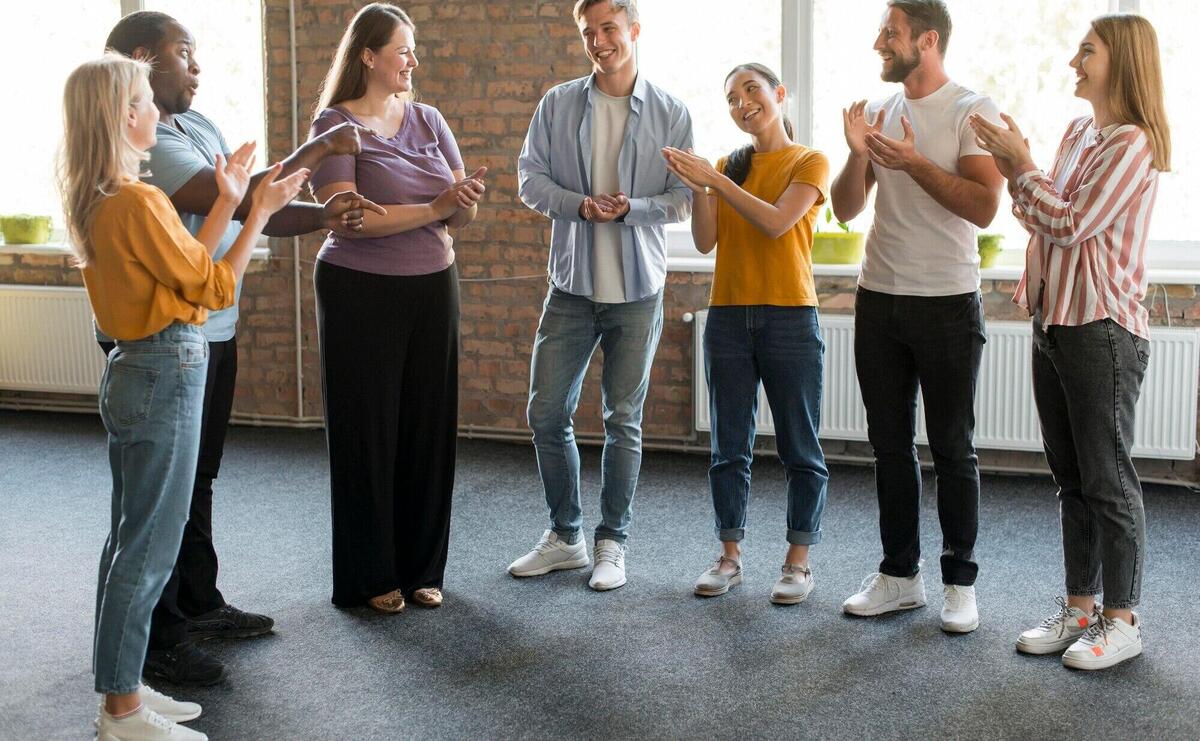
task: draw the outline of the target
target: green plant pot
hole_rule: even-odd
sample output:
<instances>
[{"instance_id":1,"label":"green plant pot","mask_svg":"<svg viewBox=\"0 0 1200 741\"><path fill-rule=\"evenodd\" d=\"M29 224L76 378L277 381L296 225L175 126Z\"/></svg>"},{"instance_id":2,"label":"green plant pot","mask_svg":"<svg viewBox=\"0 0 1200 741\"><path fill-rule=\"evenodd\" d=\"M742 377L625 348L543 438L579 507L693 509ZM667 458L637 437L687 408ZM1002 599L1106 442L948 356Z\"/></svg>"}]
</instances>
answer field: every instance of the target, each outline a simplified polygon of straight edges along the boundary
<instances>
[{"instance_id":1,"label":"green plant pot","mask_svg":"<svg viewBox=\"0 0 1200 741\"><path fill-rule=\"evenodd\" d=\"M865 234L857 232L818 232L813 236L812 259L813 263L822 264L859 264L863 258L865 243Z\"/></svg>"},{"instance_id":2,"label":"green plant pot","mask_svg":"<svg viewBox=\"0 0 1200 741\"><path fill-rule=\"evenodd\" d=\"M994 267L996 261L1003 249L1001 244L1004 238L1002 234L979 234L977 237L977 249L980 256L980 268L984 269Z\"/></svg>"},{"instance_id":3,"label":"green plant pot","mask_svg":"<svg viewBox=\"0 0 1200 741\"><path fill-rule=\"evenodd\" d=\"M39 244L48 242L51 234L51 218L47 216L34 216L22 214L13 216L0 217L0 225L6 244Z\"/></svg>"}]
</instances>

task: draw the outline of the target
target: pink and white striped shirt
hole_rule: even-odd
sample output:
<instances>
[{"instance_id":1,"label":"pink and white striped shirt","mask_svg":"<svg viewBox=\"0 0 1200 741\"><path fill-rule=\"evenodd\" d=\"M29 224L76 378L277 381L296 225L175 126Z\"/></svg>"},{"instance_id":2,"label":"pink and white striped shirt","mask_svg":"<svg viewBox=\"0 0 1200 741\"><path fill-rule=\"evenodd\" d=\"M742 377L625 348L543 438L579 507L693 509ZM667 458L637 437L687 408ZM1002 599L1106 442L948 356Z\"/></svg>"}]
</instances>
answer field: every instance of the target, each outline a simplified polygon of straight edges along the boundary
<instances>
[{"instance_id":1,"label":"pink and white striped shirt","mask_svg":"<svg viewBox=\"0 0 1200 741\"><path fill-rule=\"evenodd\" d=\"M1147 285L1145 259L1150 219L1157 194L1158 171L1152 167L1153 151L1147 135L1136 125L1114 124L1096 132L1090 116L1073 121L1061 143L1049 176L1034 168L1020 174L1009 190L1013 197L1013 213L1031 235L1024 273L1012 300L1033 314L1040 294L1044 325L1076 326L1108 318L1138 336L1149 339L1148 312L1142 304ZM1061 192L1053 186L1061 168L1068 167L1077 143L1082 147L1073 171L1068 174Z\"/></svg>"}]
</instances>

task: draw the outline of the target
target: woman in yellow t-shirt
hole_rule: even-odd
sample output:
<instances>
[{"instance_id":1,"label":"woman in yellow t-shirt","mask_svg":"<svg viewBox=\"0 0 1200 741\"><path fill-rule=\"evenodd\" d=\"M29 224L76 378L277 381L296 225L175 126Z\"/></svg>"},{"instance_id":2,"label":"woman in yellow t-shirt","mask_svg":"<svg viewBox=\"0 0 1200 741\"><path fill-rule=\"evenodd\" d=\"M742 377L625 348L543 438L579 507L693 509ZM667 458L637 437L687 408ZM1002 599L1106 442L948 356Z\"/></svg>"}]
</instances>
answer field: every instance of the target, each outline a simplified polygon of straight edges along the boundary
<instances>
[{"instance_id":1,"label":"woman in yellow t-shirt","mask_svg":"<svg viewBox=\"0 0 1200 741\"><path fill-rule=\"evenodd\" d=\"M196 239L187 232L164 192L138 181L140 167L155 142L159 114L149 82L150 65L112 53L82 65L69 76L64 91L64 140L60 184L70 237L99 329L116 340L101 383L98 406L107 431L112 480L111 528L101 556L96 604L93 664L96 691L105 695L97 723L99 739L163 738L200 740L207 737L171 722L198 717L200 706L175 701L140 684L152 610L172 571L187 517L197 461L208 345L200 328L210 310L225 308L235 300L235 286L245 270L251 250L269 216L296 196L308 172L304 170L277 182L278 164L256 187L246 224L225 258L215 264L210 257L248 187L254 145L248 144L215 165L220 196Z\"/></svg>"},{"instance_id":2,"label":"woman in yellow t-shirt","mask_svg":"<svg viewBox=\"0 0 1200 741\"><path fill-rule=\"evenodd\" d=\"M752 141L713 166L701 157L672 148L663 149L669 168L695 192L691 229L697 249L704 254L718 247L704 343L705 366L710 395L712 453L709 474L718 537L724 550L716 563L697 579L695 593L701 596L718 596L742 581L741 549L749 497L758 385L763 383L775 422L777 451L786 471L788 491L787 552L770 600L780 605L803 602L814 586L808 561L809 547L820 541L828 475L818 437L824 346L817 319L817 299L811 269L812 234L818 211L827 198L829 165L826 156L793 141L791 125L782 111L787 92L774 72L757 63L737 66L726 78L725 89L730 116Z\"/></svg>"}]
</instances>

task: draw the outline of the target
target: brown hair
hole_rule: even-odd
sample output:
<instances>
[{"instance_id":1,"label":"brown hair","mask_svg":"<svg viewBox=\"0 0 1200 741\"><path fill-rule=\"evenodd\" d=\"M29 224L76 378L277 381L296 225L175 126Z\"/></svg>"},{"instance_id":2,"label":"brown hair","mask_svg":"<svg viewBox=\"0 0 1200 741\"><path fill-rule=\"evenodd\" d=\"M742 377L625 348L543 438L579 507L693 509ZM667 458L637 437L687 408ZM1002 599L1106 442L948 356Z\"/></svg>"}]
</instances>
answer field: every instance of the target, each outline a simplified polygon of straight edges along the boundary
<instances>
[{"instance_id":1,"label":"brown hair","mask_svg":"<svg viewBox=\"0 0 1200 741\"><path fill-rule=\"evenodd\" d=\"M377 51L389 41L399 26L404 25L415 31L415 25L405 11L394 5L376 2L363 7L355 16L342 36L330 68L321 86L318 104L315 113L347 100L352 100L362 97L366 91L366 66L362 60L362 52L366 49Z\"/></svg>"},{"instance_id":2,"label":"brown hair","mask_svg":"<svg viewBox=\"0 0 1200 741\"><path fill-rule=\"evenodd\" d=\"M590 7L606 1L614 11L618 11L625 10L629 24L639 21L639 17L636 0L577 0L573 10L573 17L577 23L583 17L584 12Z\"/></svg>"},{"instance_id":3,"label":"brown hair","mask_svg":"<svg viewBox=\"0 0 1200 741\"><path fill-rule=\"evenodd\" d=\"M889 0L888 8L897 8L905 13L909 21L914 39L927 31L934 30L938 35L938 47L940 54L944 57L946 53L952 29L952 24L947 6L943 0Z\"/></svg>"},{"instance_id":4,"label":"brown hair","mask_svg":"<svg viewBox=\"0 0 1200 741\"><path fill-rule=\"evenodd\" d=\"M1150 22L1139 14L1121 13L1101 16L1092 21L1091 26L1110 51L1108 105L1115 119L1120 122L1137 125L1148 136L1153 152L1153 167L1162 172L1170 170L1171 141L1168 122L1166 117L1160 55L1156 32Z\"/></svg>"}]
</instances>

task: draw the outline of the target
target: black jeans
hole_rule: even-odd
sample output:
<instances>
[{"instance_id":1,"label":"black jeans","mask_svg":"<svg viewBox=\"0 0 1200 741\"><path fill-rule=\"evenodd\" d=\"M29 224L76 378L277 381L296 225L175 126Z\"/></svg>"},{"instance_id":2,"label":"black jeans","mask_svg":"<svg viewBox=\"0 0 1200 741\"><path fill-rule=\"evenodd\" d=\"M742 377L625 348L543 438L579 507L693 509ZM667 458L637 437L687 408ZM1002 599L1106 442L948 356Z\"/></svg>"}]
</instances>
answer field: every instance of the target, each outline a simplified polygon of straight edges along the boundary
<instances>
[{"instance_id":1,"label":"black jeans","mask_svg":"<svg viewBox=\"0 0 1200 741\"><path fill-rule=\"evenodd\" d=\"M148 648L160 650L174 646L186 640L186 619L223 606L226 601L217 586L218 560L212 538L212 521L213 482L218 476L235 390L237 370L236 337L226 341L209 343L210 355L204 397L200 449L189 513L175 567L152 614ZM113 343L101 342L100 346L108 355L114 347Z\"/></svg>"},{"instance_id":2,"label":"black jeans","mask_svg":"<svg viewBox=\"0 0 1200 741\"><path fill-rule=\"evenodd\" d=\"M442 586L447 557L456 452L458 407L459 295L457 269L453 266L436 274L408 276L377 275L317 261L314 275L327 440L330 462L332 529L333 604L342 607L361 605L368 599L398 589L407 594L421 588Z\"/></svg>"},{"instance_id":3,"label":"black jeans","mask_svg":"<svg viewBox=\"0 0 1200 741\"><path fill-rule=\"evenodd\" d=\"M1120 609L1138 606L1146 551L1145 518L1141 485L1129 452L1133 442L1134 412L1149 359L1149 342L1108 319L1077 326L1053 326L1043 331L1039 314L1033 322L1033 385L1046 455L1059 492L1067 593L1076 597L1102 593L1105 607Z\"/></svg>"},{"instance_id":4,"label":"black jeans","mask_svg":"<svg viewBox=\"0 0 1200 741\"><path fill-rule=\"evenodd\" d=\"M921 491L921 473L915 444L917 392L920 387L937 485L937 504L943 539L941 561L943 583L967 586L974 584L979 569L973 557L978 528L979 490L978 461L973 443L975 390L986 336L979 293L931 297L901 296L875 292L859 287L856 300L855 337L856 368L868 422L868 436L874 451L883 558L879 572L896 577L913 577L920 569L919 515Z\"/></svg>"}]
</instances>

